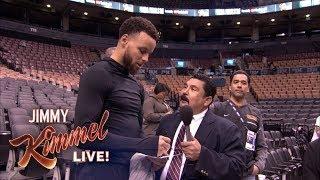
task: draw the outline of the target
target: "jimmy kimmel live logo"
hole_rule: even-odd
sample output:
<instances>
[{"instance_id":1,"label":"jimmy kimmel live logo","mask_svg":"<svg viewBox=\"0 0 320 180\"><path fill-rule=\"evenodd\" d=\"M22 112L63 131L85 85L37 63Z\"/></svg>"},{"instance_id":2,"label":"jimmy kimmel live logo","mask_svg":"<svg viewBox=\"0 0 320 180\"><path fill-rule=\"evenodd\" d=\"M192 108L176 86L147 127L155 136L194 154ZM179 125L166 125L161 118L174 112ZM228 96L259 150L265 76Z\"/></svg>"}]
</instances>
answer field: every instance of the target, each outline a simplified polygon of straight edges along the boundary
<instances>
[{"instance_id":1,"label":"jimmy kimmel live logo","mask_svg":"<svg viewBox=\"0 0 320 180\"><path fill-rule=\"evenodd\" d=\"M31 156L38 162L43 166L48 169L53 169L57 162L57 157L50 158L46 157L50 152L52 154L59 153L69 147L78 146L80 142L84 144L88 141L91 142L97 139L102 140L107 136L108 131L106 129L104 132L104 126L109 116L109 112L105 111L101 119L100 123L91 123L89 128L85 127L77 127L69 133L56 133L55 129L50 125L44 128L35 140L30 134L25 134L9 141L12 146L17 147L23 144L27 144L26 149L22 157L18 163L18 165L22 167L26 167L30 160ZM28 122L35 123L49 123L60 122L60 112L64 122L66 122L66 118L68 110L64 111L60 109L56 110L48 110L44 111L40 109L35 109L37 110L33 110L33 119ZM109 151L81 151L81 158L78 158L77 152L73 152L73 162L83 162L87 161L91 162L95 160L98 162L102 162L109 161ZM36 150L39 146L43 146L41 155Z\"/></svg>"}]
</instances>

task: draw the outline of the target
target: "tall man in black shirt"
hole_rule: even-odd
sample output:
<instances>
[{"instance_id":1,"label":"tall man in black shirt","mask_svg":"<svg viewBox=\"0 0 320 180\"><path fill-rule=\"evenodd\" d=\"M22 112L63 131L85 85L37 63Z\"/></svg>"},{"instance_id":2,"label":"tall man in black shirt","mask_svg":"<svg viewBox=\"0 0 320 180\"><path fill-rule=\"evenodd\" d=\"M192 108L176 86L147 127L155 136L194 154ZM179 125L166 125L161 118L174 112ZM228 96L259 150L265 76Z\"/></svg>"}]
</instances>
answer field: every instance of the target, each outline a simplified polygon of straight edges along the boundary
<instances>
[{"instance_id":1,"label":"tall man in black shirt","mask_svg":"<svg viewBox=\"0 0 320 180\"><path fill-rule=\"evenodd\" d=\"M260 111L246 101L245 97L249 90L250 77L245 71L239 70L230 75L230 84L229 89L230 93L230 97L227 101L220 103L214 103L214 113L225 118L230 120L238 126L242 132L242 138L244 147L245 145L246 165L246 170L243 176L243 180L253 180L257 174L261 173L264 169L266 161L267 146L263 132L263 124Z\"/></svg>"},{"instance_id":2,"label":"tall man in black shirt","mask_svg":"<svg viewBox=\"0 0 320 180\"><path fill-rule=\"evenodd\" d=\"M75 123L76 126L88 126L93 122L99 122L105 110L110 112L108 120L105 127L109 131L106 137L103 141L98 140L81 145L80 148L87 150L98 150L109 151L109 162L93 162L80 164L77 171L77 179L128 179L130 159L134 152L139 152L150 155L157 156L166 155L170 147L170 139L163 136L155 136L146 138L142 138L142 106L144 98L144 94L143 87L131 76L136 73L142 65L148 61L150 55L156 47L156 42L158 39L158 32L152 23L146 19L139 17L133 17L126 20L121 26L119 30L119 40L117 46L110 59L96 63L87 70L81 78L79 93L76 106Z\"/></svg>"}]
</instances>

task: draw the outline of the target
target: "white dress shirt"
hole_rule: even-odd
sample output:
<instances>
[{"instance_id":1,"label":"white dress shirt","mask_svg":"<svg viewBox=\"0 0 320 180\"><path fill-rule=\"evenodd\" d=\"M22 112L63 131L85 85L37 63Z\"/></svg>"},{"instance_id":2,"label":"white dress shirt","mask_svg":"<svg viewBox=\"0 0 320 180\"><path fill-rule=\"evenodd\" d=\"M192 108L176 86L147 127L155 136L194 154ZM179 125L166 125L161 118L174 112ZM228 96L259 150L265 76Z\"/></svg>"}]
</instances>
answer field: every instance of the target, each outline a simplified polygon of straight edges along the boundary
<instances>
[{"instance_id":1,"label":"white dress shirt","mask_svg":"<svg viewBox=\"0 0 320 180\"><path fill-rule=\"evenodd\" d=\"M313 136L311 140L311 142L312 142L318 139L319 137L317 135L316 131L314 131Z\"/></svg>"},{"instance_id":2,"label":"white dress shirt","mask_svg":"<svg viewBox=\"0 0 320 180\"><path fill-rule=\"evenodd\" d=\"M161 175L160 180L165 180L169 169L170 164L173 158L174 154L175 145L177 140L178 135L183 124L182 120L176 130L173 140L171 150L169 154L169 158L163 170ZM196 115L193 115L193 118L190 124L190 131L193 137L194 137L208 109L207 109ZM182 154L182 166L181 164L179 179L181 178L182 173L186 159L185 154ZM186 141L186 134L184 137L184 141Z\"/></svg>"}]
</instances>

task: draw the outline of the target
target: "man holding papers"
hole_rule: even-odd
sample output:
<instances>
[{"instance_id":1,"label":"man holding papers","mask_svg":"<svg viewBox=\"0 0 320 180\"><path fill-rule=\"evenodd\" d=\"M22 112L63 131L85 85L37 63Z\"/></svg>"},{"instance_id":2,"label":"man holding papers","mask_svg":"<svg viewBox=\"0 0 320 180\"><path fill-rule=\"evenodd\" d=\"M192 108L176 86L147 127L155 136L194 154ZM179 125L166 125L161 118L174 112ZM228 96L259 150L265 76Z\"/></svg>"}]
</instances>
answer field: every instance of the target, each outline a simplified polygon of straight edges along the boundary
<instances>
[{"instance_id":1,"label":"man holding papers","mask_svg":"<svg viewBox=\"0 0 320 180\"><path fill-rule=\"evenodd\" d=\"M244 147L242 146L241 135L239 128L231 122L221 117L215 115L208 108L212 102L217 90L212 83L212 81L209 77L202 75L195 75L187 82L183 90L180 102L180 106L189 105L192 109L193 113L191 122L188 129L181 120L181 116L186 116L180 112L165 116L162 120L157 131L157 135L161 135L169 137L172 141L168 160L164 167L156 172L156 179L166 180L167 179L175 180L182 179L234 179L240 179L244 166L243 158ZM186 133L191 133L192 139L187 140Z\"/></svg>"}]
</instances>

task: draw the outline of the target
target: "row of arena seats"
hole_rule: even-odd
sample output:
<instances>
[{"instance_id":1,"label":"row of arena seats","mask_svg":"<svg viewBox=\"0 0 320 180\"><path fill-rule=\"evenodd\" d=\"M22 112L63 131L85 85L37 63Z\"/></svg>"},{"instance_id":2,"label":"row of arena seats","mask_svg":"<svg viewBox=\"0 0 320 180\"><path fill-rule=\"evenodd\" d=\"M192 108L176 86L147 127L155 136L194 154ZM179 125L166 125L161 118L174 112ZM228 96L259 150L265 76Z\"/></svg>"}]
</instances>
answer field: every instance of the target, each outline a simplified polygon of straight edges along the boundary
<instances>
[{"instance_id":1,"label":"row of arena seats","mask_svg":"<svg viewBox=\"0 0 320 180\"><path fill-rule=\"evenodd\" d=\"M314 58L312 59L304 59L294 60L290 60L284 61L286 60L278 61L273 61L273 65L274 67L285 68L303 67L311 67L320 66L320 58ZM262 69L267 68L267 65L261 62L252 62L254 63L249 63L249 69Z\"/></svg>"},{"instance_id":2,"label":"row of arena seats","mask_svg":"<svg viewBox=\"0 0 320 180\"><path fill-rule=\"evenodd\" d=\"M39 81L45 81L58 86L62 88L64 88L70 91L72 90L76 90L76 92L79 88L79 84L80 76L78 75L69 74L65 73L54 72L38 70L23 69L23 74L20 73L16 71L10 69L5 66L0 64L0 78L4 77L8 77L16 79L32 80Z\"/></svg>"},{"instance_id":3,"label":"row of arena seats","mask_svg":"<svg viewBox=\"0 0 320 180\"><path fill-rule=\"evenodd\" d=\"M24 153L25 149L25 144L22 145L16 148L12 148L7 144L9 139L13 139L25 134L30 134L34 138L38 137L42 129L49 125L45 123L28 123L31 118L30 114L27 109L21 108L12 108L8 109L4 108L0 108L0 121L5 121L5 129L2 127L0 132L1 146L0 152L1 156L0 161L0 165L6 166L5 175L6 179L46 179L52 177L52 179L68 179L70 176L70 172L72 161L72 154L74 151L81 152L76 147L72 147L66 150L59 153L54 153L58 160L58 164L51 170L45 168L33 159L32 158L27 167L18 167L17 164L21 157L20 155ZM73 127L73 123L74 113L69 112L67 116L67 122L61 123L49 124L54 128L57 133L68 133ZM35 150L41 154L42 149L42 145ZM49 154L49 157L53 159L52 154ZM0 124L4 124L3 122ZM3 178L3 172L2 175Z\"/></svg>"},{"instance_id":4,"label":"row of arena seats","mask_svg":"<svg viewBox=\"0 0 320 180\"><path fill-rule=\"evenodd\" d=\"M191 60L192 68L199 68L199 67L203 69L207 69L211 67L212 63L213 65L214 63L213 59L193 59Z\"/></svg>"},{"instance_id":5,"label":"row of arena seats","mask_svg":"<svg viewBox=\"0 0 320 180\"><path fill-rule=\"evenodd\" d=\"M304 73L306 74L287 74L255 76L251 76L252 82L252 91L257 100L283 99L316 99L320 98L320 74ZM178 92L183 88L185 83L190 77L190 76L161 75L159 75L155 78L157 78L158 82L164 83L168 85L172 91ZM217 95L220 96L228 97L229 93L228 89L229 83L229 79L230 78L226 77L226 86L217 88Z\"/></svg>"},{"instance_id":6,"label":"row of arena seats","mask_svg":"<svg viewBox=\"0 0 320 180\"><path fill-rule=\"evenodd\" d=\"M253 105L259 109L260 109L262 116L262 118L266 121L275 121L280 120L284 122L285 123L290 122L294 122L304 124L314 124L315 122L315 118L317 118L320 114L320 99L306 99L305 101L301 100L299 100L293 101L295 100L287 101L261 101L257 103L253 103Z\"/></svg>"},{"instance_id":7,"label":"row of arena seats","mask_svg":"<svg viewBox=\"0 0 320 180\"><path fill-rule=\"evenodd\" d=\"M161 68L172 67L173 65L172 66L171 61L170 59L158 58L150 58L150 59L146 64L145 63L143 67L146 68Z\"/></svg>"},{"instance_id":8,"label":"row of arena seats","mask_svg":"<svg viewBox=\"0 0 320 180\"><path fill-rule=\"evenodd\" d=\"M76 45L72 45L72 47L66 47L51 45L43 43L34 42L0 36L0 46L3 50L0 54L2 59L4 59L8 64L12 64L15 68L20 69L29 69L46 71L57 72L72 74L77 74L83 72L89 62L99 59L96 53L90 52L90 48L84 46Z\"/></svg>"},{"instance_id":9,"label":"row of arena seats","mask_svg":"<svg viewBox=\"0 0 320 180\"><path fill-rule=\"evenodd\" d=\"M73 45L69 48L70 47L64 47L29 41L1 36L0 37L0 46L3 50L0 54L1 58L5 60L8 64L13 64L14 68L18 69L22 69L24 71L33 71L35 70L48 72L55 72L71 74L77 75L77 74L82 72L86 69L86 65L98 59L98 57L96 53L90 51L89 47L77 45ZM171 67L175 66L173 60L166 58L152 58L143 66L146 68L162 68ZM189 65L190 68L195 68L199 67L207 69L213 64L213 59L184 59Z\"/></svg>"},{"instance_id":10,"label":"row of arena seats","mask_svg":"<svg viewBox=\"0 0 320 180\"><path fill-rule=\"evenodd\" d=\"M80 76L78 75L63 73L46 71L26 69L23 69L23 73L28 76L32 77L41 81L43 80L50 83L54 85L57 85L70 91L73 90L78 90L79 86Z\"/></svg>"},{"instance_id":11,"label":"row of arena seats","mask_svg":"<svg viewBox=\"0 0 320 180\"><path fill-rule=\"evenodd\" d=\"M311 52L307 53L291 54L280 55L272 56L268 57L270 60L275 61L290 60L301 59L310 59L320 57L320 52Z\"/></svg>"},{"instance_id":12,"label":"row of arena seats","mask_svg":"<svg viewBox=\"0 0 320 180\"><path fill-rule=\"evenodd\" d=\"M295 137L283 137L280 131L264 131L264 133L268 147L266 163L265 169L263 170L262 174L266 175L268 179L276 180L281 179L298 180L302 180L302 160L301 147L299 146Z\"/></svg>"},{"instance_id":13,"label":"row of arena seats","mask_svg":"<svg viewBox=\"0 0 320 180\"><path fill-rule=\"evenodd\" d=\"M68 109L66 120L63 124L51 124L57 132L68 132L73 127L74 115L74 111L76 103L77 95L72 92L44 81L38 82L38 81L23 79L15 79L8 77L2 77L0 80L0 145L0 165L6 166L6 179L27 179L34 178L38 179L50 177L54 179L60 179L65 174L69 177L70 169L69 163L70 164L72 160L72 152L78 149L70 149L61 153L56 154L59 163L53 170L49 170L43 167L33 159L31 160L29 165L25 168L17 167L17 162L19 159L19 155L25 151L25 147L21 146L18 148L10 148L8 144L9 140L20 136L27 133L36 138L40 133L41 130L48 124L44 123L31 123L28 121L32 119L34 109L41 109L45 110L54 109L54 110L61 109L65 110ZM61 123L62 121L61 114L60 116Z\"/></svg>"},{"instance_id":14,"label":"row of arena seats","mask_svg":"<svg viewBox=\"0 0 320 180\"><path fill-rule=\"evenodd\" d=\"M265 131L263 132L266 139L266 142L268 146L268 149L275 149L284 147L288 147L289 148L294 146L298 146L298 144L297 139L293 136L288 137L284 137L280 131Z\"/></svg>"},{"instance_id":15,"label":"row of arena seats","mask_svg":"<svg viewBox=\"0 0 320 180\"><path fill-rule=\"evenodd\" d=\"M69 91L73 90L78 91L79 87L79 83L80 77L79 75L73 75L64 73L54 72L47 72L34 70L26 71L28 70L23 71L23 74L20 73L16 71L9 69L5 66L0 64L0 78L6 77L15 79L32 80L39 82L41 81L45 81L52 84L68 90Z\"/></svg>"},{"instance_id":16,"label":"row of arena seats","mask_svg":"<svg viewBox=\"0 0 320 180\"><path fill-rule=\"evenodd\" d=\"M175 67L175 59L161 58L152 58L143 66L146 68L160 68ZM183 60L188 68L197 68L208 69L214 62L214 60L212 59L183 59Z\"/></svg>"},{"instance_id":17,"label":"row of arena seats","mask_svg":"<svg viewBox=\"0 0 320 180\"><path fill-rule=\"evenodd\" d=\"M302 73L300 74L284 74L270 75L252 76L252 85L253 93L258 100L271 99L291 99L316 98L320 98L320 74L316 73Z\"/></svg>"},{"instance_id":18,"label":"row of arena seats","mask_svg":"<svg viewBox=\"0 0 320 180\"><path fill-rule=\"evenodd\" d=\"M67 91L58 87L43 81L39 82L31 80L27 81L28 80L17 80L10 78L2 78L0 81L0 103L1 107L8 109L18 107L24 108L30 111L33 108L39 108L48 109L56 107L57 108L63 108L74 109L76 101L77 96L71 91Z\"/></svg>"},{"instance_id":19,"label":"row of arena seats","mask_svg":"<svg viewBox=\"0 0 320 180\"><path fill-rule=\"evenodd\" d=\"M185 83L192 77L190 76L184 76L166 75L157 75L156 77L158 81L158 82L163 83L168 85L171 90L175 92L179 92L185 85ZM226 98L229 96L229 92L228 88L229 84L229 77L227 77L226 80L226 85L223 87L218 87L217 90L217 96L222 96Z\"/></svg>"},{"instance_id":20,"label":"row of arena seats","mask_svg":"<svg viewBox=\"0 0 320 180\"><path fill-rule=\"evenodd\" d=\"M158 82L161 83L167 84L171 90L172 91L179 92L184 86L187 80L190 79L191 76L183 76L167 75L157 75L156 77Z\"/></svg>"},{"instance_id":21,"label":"row of arena seats","mask_svg":"<svg viewBox=\"0 0 320 180\"><path fill-rule=\"evenodd\" d=\"M320 53L318 52L314 52L312 53L304 53L296 54L280 55L276 56L266 57L268 62L273 62L274 67L288 68L297 67L309 67L320 66ZM261 56L256 56L255 55L251 56L245 57L245 60L248 64L248 68L251 69L261 69L268 68L267 64L264 64L262 60L264 58Z\"/></svg>"},{"instance_id":22,"label":"row of arena seats","mask_svg":"<svg viewBox=\"0 0 320 180\"><path fill-rule=\"evenodd\" d=\"M5 66L1 64L0 65L0 78L4 78L4 77L13 79L22 80L30 80L43 83L49 83L51 84L67 90L68 91L74 91L78 92L79 88L80 75L75 75L63 73L55 72L46 72L38 70L36 70L24 71L23 74L20 73L16 71L9 69ZM145 89L148 94L153 93L154 85L150 84L143 80L139 80Z\"/></svg>"},{"instance_id":23,"label":"row of arena seats","mask_svg":"<svg viewBox=\"0 0 320 180\"><path fill-rule=\"evenodd\" d=\"M9 69L3 65L1 63L0 66L0 78L8 77L9 78L19 79L28 80L32 80L33 78L29 76L27 76L25 75L10 69ZM36 81L38 81L37 79Z\"/></svg>"}]
</instances>

